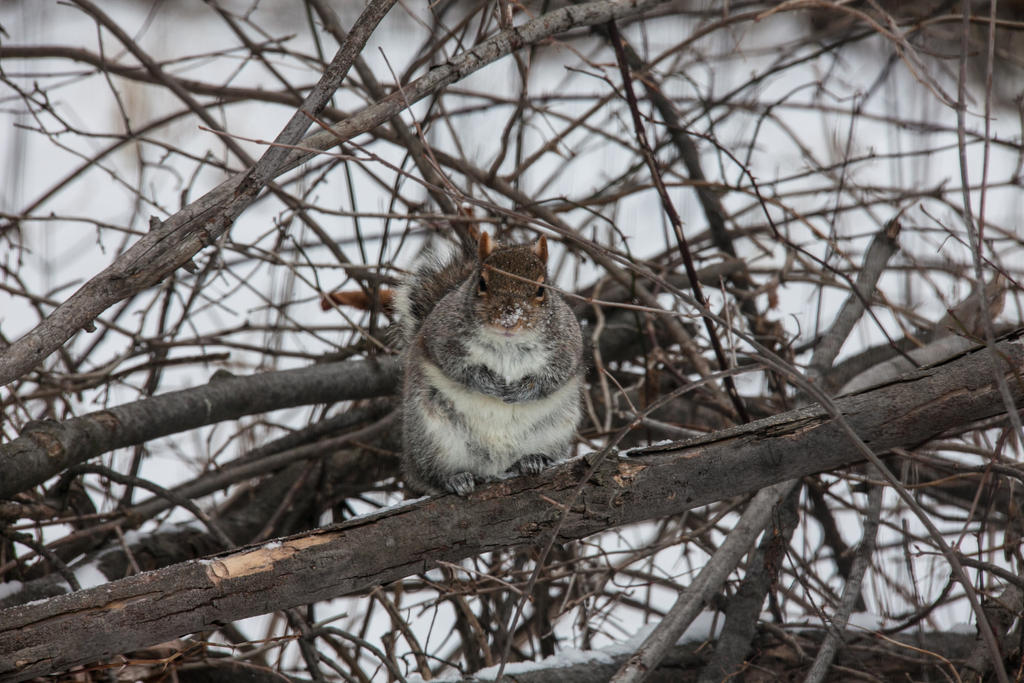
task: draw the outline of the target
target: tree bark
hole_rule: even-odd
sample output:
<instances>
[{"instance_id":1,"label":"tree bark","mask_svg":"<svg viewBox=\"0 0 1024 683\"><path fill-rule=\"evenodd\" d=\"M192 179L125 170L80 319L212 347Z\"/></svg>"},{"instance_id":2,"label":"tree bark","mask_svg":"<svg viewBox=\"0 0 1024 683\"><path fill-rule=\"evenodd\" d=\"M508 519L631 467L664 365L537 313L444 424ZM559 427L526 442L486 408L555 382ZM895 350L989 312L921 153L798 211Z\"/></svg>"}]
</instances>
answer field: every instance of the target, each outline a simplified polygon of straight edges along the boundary
<instances>
[{"instance_id":1,"label":"tree bark","mask_svg":"<svg viewBox=\"0 0 1024 683\"><path fill-rule=\"evenodd\" d=\"M108 451L229 419L294 406L369 398L393 393L397 380L397 365L394 357L386 357L376 361L348 361L277 372L263 373L246 377L214 377L208 384L98 411L62 422L50 421L30 423L18 438L0 446L0 499L9 498L42 482L65 469Z\"/></svg>"},{"instance_id":2,"label":"tree bark","mask_svg":"<svg viewBox=\"0 0 1024 683\"><path fill-rule=\"evenodd\" d=\"M494 549L543 542L557 526L560 541L567 541L626 524L674 514L721 499L753 491L780 481L850 465L863 459L859 451L821 407L813 406L684 442L635 450L632 457L606 458L587 482L579 483L590 466L586 459L571 460L536 477L504 480L464 498L445 496L426 499L286 539L144 573L112 583L0 612L0 679L21 681L243 618L357 592L432 568L437 560L456 561ZM880 455L896 447L913 448L946 431L968 429L975 421L1005 413L987 351L975 351L937 366L923 369L883 386L837 400L837 408L865 442ZM1016 338L996 345L1016 406L1024 405L1024 387L1017 378L1024 370L1024 345Z\"/></svg>"}]
</instances>

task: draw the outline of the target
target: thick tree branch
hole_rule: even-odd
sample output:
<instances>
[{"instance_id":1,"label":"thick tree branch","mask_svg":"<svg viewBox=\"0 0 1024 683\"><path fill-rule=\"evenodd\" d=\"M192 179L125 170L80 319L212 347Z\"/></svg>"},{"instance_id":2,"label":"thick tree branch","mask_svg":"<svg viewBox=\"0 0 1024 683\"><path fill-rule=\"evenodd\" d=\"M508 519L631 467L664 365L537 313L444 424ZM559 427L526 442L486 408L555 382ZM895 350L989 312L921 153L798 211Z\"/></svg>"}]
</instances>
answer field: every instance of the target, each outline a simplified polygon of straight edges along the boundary
<instances>
[{"instance_id":1,"label":"thick tree branch","mask_svg":"<svg viewBox=\"0 0 1024 683\"><path fill-rule=\"evenodd\" d=\"M57 545L50 552L45 545L35 550L46 557L46 562L37 563L24 576L16 592L8 591L5 597L0 597L0 609L72 592L67 573L50 569L49 564L57 566L63 557L76 560L68 569L73 579L75 571L83 570L96 579L98 571L109 582L141 571L153 570L222 551L226 548L206 530L190 522L163 526L152 532L135 534L130 542L121 540L110 530L115 526L138 528L135 510L153 507L160 499L152 499L128 512L125 520L111 520ZM231 548L262 541L269 537L304 532L316 526L324 497L395 475L399 469L396 459L377 454L359 453L343 447L329 458L321 453L324 473L323 477L306 477L310 463L298 462L278 467L274 476L265 476L243 496L216 510L215 520L236 543ZM358 431L344 437L325 440L325 450L349 436L356 436ZM287 502L288 494L297 485L300 491L291 504ZM268 526L273 528L273 533L259 537ZM105 531L110 540L100 545ZM217 473L208 476L218 480Z\"/></svg>"},{"instance_id":2,"label":"thick tree branch","mask_svg":"<svg viewBox=\"0 0 1024 683\"><path fill-rule=\"evenodd\" d=\"M203 386L164 394L140 401L99 411L62 422L50 421L31 423L18 438L0 446L0 470L5 474L0 481L0 499L8 498L42 482L66 468L111 450L225 420L281 408L375 397L393 392L397 376L396 360L386 356L378 361L349 361L242 377L215 378Z\"/></svg>"},{"instance_id":3,"label":"thick tree branch","mask_svg":"<svg viewBox=\"0 0 1024 683\"><path fill-rule=\"evenodd\" d=\"M432 568L437 560L454 561L503 547L537 543L558 524L561 540L567 541L633 522L666 516L793 478L861 462L863 455L838 424L817 405L682 443L643 449L630 458L607 459L583 488L577 506L567 507L588 464L580 460L568 462L535 478L510 479L479 490L466 499L449 496L428 499L266 545L176 565L42 602L0 611L0 677L19 681L246 617L352 593ZM896 447L914 448L944 431L960 428L1005 411L986 353L973 352L941 365L921 370L882 387L836 401L837 408L865 443L880 455ZM1015 338L997 344L1016 406L1024 405L1024 387L1017 378L1024 370L1024 344Z\"/></svg>"}]
</instances>

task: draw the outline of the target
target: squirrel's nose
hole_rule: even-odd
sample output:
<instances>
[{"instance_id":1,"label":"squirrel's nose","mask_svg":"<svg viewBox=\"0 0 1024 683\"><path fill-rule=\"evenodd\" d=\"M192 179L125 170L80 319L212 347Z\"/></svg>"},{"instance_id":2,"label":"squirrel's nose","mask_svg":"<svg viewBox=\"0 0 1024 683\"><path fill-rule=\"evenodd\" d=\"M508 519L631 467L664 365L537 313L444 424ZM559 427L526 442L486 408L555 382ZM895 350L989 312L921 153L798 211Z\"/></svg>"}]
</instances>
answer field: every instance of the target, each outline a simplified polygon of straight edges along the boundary
<instances>
[{"instance_id":1,"label":"squirrel's nose","mask_svg":"<svg viewBox=\"0 0 1024 683\"><path fill-rule=\"evenodd\" d=\"M524 322L523 317L524 311L518 306L502 309L495 322L502 327L509 330L513 330L519 328Z\"/></svg>"}]
</instances>

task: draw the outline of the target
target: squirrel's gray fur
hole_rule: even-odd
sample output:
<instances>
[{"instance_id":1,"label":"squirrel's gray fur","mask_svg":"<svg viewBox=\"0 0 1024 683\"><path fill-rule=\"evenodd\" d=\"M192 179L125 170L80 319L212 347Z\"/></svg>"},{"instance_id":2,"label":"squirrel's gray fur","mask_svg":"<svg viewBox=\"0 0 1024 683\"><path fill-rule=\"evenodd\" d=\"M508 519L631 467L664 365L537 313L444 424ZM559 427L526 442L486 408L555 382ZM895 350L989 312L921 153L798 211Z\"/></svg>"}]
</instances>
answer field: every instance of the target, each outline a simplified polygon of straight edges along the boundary
<instances>
[{"instance_id":1,"label":"squirrel's gray fur","mask_svg":"<svg viewBox=\"0 0 1024 683\"><path fill-rule=\"evenodd\" d=\"M454 492L465 496L476 484L506 473L535 473L568 455L581 412L581 393L583 384L582 337L579 323L559 294L541 284L546 280L547 243L543 236L535 244L498 246L483 232L477 254L457 252L445 258L426 256L396 292L395 307L399 314L404 374L402 393L403 468L407 487L421 493Z\"/></svg>"}]
</instances>

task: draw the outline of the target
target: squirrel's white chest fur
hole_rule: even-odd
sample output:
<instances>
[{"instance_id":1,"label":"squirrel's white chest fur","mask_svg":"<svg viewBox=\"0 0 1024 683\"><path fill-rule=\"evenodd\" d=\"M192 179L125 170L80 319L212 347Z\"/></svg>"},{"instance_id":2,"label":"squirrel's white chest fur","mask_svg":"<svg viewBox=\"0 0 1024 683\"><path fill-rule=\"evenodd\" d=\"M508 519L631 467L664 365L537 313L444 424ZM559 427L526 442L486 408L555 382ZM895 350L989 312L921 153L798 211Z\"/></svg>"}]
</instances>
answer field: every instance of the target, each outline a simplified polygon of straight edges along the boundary
<instances>
[{"instance_id":1,"label":"squirrel's white chest fur","mask_svg":"<svg viewBox=\"0 0 1024 683\"><path fill-rule=\"evenodd\" d=\"M513 340L485 328L472 336L466 344L467 360L469 364L484 366L507 383L515 382L528 375L541 373L549 361L549 353L540 343L535 332L521 333Z\"/></svg>"},{"instance_id":2,"label":"squirrel's white chest fur","mask_svg":"<svg viewBox=\"0 0 1024 683\"><path fill-rule=\"evenodd\" d=\"M525 454L550 452L553 446L569 443L580 417L580 377L573 377L552 394L538 400L509 403L473 390L449 378L433 363L425 362L422 367L427 385L447 400L458 419L439 411L424 410L424 425L433 440L444 450L446 464L453 469L463 469L490 476L499 475ZM490 455L486 462L482 462L474 452L482 449ZM518 364L506 368L510 372L518 372Z\"/></svg>"}]
</instances>

